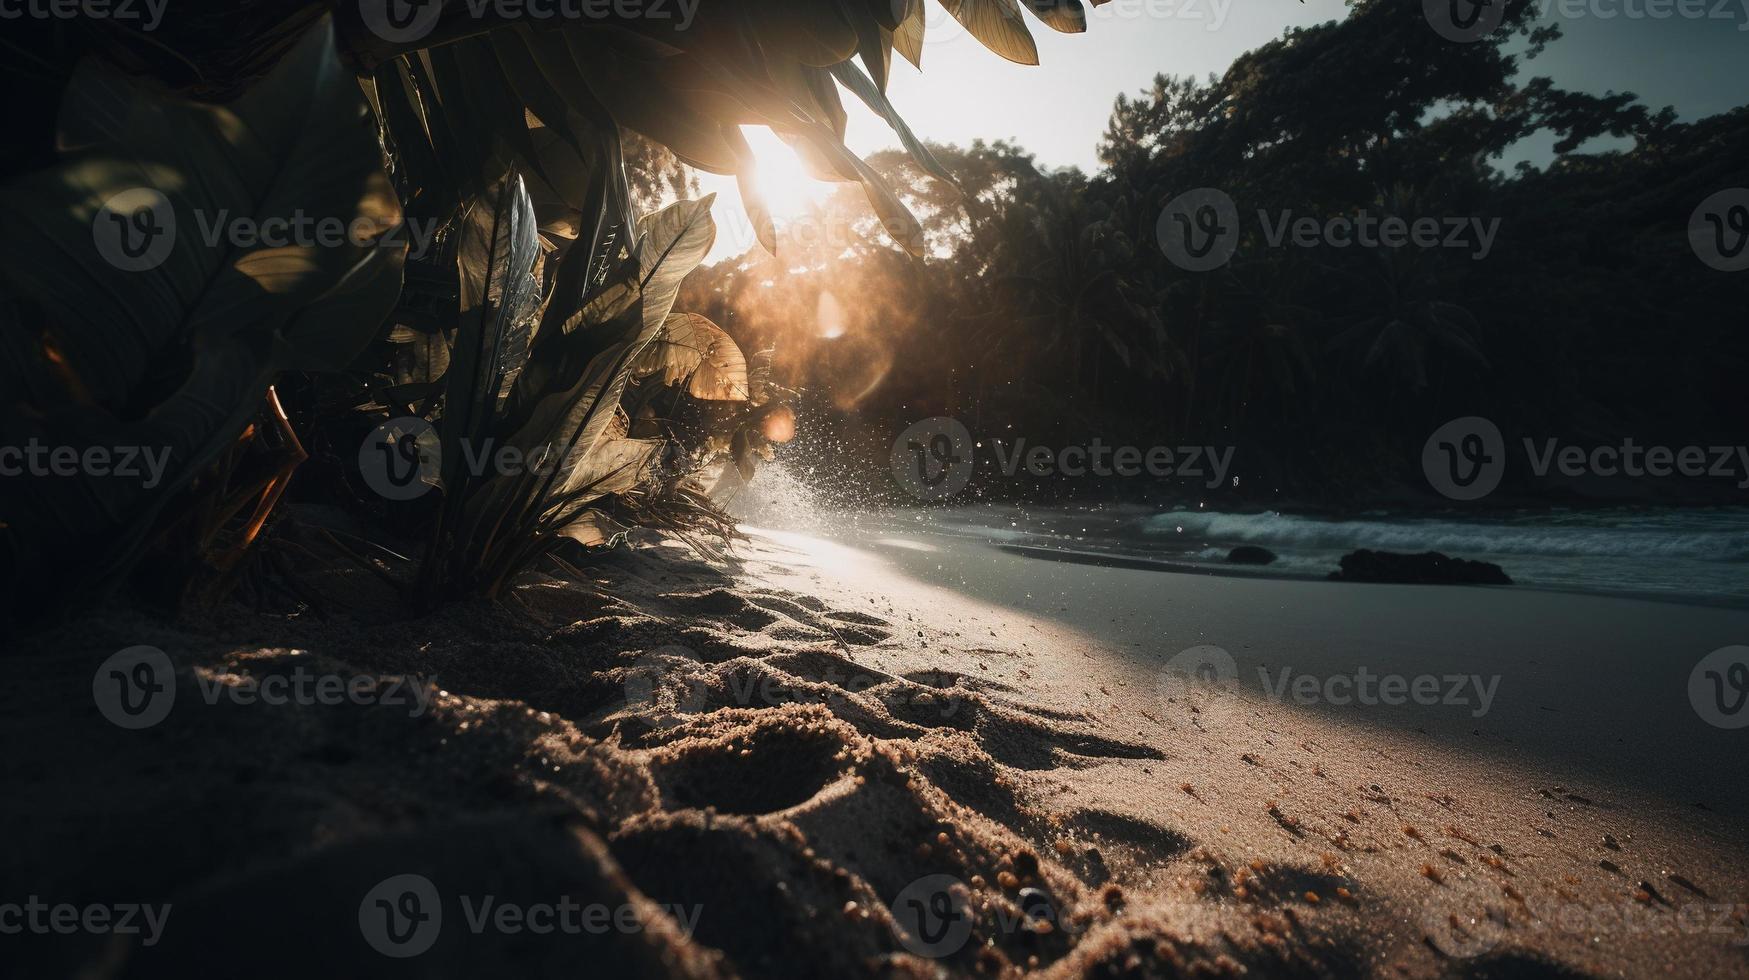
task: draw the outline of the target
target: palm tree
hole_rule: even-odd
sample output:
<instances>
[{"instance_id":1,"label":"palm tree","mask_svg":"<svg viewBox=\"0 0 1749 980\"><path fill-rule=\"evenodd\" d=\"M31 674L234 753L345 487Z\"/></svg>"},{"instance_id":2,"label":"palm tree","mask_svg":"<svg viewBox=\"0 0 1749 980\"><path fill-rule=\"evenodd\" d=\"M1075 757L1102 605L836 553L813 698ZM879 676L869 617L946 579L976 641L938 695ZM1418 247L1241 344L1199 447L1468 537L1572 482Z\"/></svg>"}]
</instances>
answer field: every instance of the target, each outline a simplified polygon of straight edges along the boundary
<instances>
[{"instance_id":1,"label":"palm tree","mask_svg":"<svg viewBox=\"0 0 1749 980\"><path fill-rule=\"evenodd\" d=\"M1433 357L1450 357L1483 368L1489 367L1476 336L1478 320L1464 307L1441 297L1449 293L1450 275L1438 250L1418 248L1376 248L1368 252L1360 269L1339 268L1352 284L1363 305L1340 320L1340 330L1331 341L1331 349L1356 361L1364 372L1381 374L1392 386L1417 394L1429 386L1428 366ZM1420 216L1437 210L1426 206L1426 194L1400 185L1377 197L1375 204L1383 214L1412 222Z\"/></svg>"}]
</instances>

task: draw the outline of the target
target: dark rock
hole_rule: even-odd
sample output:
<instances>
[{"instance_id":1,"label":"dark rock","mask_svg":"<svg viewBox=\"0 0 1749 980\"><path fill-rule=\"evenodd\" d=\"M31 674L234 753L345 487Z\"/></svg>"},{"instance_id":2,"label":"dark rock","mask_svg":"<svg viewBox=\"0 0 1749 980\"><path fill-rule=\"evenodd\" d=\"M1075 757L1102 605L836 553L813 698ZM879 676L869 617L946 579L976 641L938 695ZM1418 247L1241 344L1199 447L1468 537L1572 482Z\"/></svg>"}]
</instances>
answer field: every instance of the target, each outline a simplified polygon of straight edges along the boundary
<instances>
[{"instance_id":1,"label":"dark rock","mask_svg":"<svg viewBox=\"0 0 1749 980\"><path fill-rule=\"evenodd\" d=\"M1250 545L1241 545L1230 550L1226 558L1227 563L1254 565L1267 565L1273 563L1277 558L1276 554L1266 548Z\"/></svg>"},{"instance_id":2,"label":"dark rock","mask_svg":"<svg viewBox=\"0 0 1749 980\"><path fill-rule=\"evenodd\" d=\"M1500 566L1491 563L1454 558L1435 552L1408 554L1360 549L1340 558L1340 570L1329 575L1332 580L1384 583L1425 584L1476 584L1509 585L1512 581Z\"/></svg>"}]
</instances>

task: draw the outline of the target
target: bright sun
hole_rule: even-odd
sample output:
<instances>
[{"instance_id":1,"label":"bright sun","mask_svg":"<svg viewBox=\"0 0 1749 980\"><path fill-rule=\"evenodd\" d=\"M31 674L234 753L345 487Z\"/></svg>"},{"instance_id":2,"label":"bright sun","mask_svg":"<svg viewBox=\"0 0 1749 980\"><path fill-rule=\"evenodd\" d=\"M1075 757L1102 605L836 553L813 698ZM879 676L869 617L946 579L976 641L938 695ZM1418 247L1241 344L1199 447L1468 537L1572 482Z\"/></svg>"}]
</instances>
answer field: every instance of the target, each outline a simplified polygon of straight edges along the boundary
<instances>
[{"instance_id":1,"label":"bright sun","mask_svg":"<svg viewBox=\"0 0 1749 980\"><path fill-rule=\"evenodd\" d=\"M744 125L743 131L753 149L758 169L757 183L774 219L779 222L793 220L806 214L810 208L823 202L835 187L834 183L813 179L793 148L765 127Z\"/></svg>"}]
</instances>

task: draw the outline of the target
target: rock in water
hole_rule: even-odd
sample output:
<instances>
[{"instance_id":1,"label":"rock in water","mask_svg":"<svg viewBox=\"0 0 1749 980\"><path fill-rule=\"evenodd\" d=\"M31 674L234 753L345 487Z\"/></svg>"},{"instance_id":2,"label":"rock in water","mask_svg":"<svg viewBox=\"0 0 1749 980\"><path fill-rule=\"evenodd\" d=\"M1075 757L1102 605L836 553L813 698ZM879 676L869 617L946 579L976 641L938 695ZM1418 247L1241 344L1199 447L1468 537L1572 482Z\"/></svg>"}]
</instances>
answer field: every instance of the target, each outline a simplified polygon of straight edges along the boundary
<instances>
[{"instance_id":1,"label":"rock in water","mask_svg":"<svg viewBox=\"0 0 1749 980\"><path fill-rule=\"evenodd\" d=\"M1414 584L1475 584L1508 585L1513 582L1500 566L1486 562L1453 558L1437 552L1408 554L1360 549L1340 558L1340 571L1330 573L1329 579L1345 581Z\"/></svg>"},{"instance_id":2,"label":"rock in water","mask_svg":"<svg viewBox=\"0 0 1749 980\"><path fill-rule=\"evenodd\" d=\"M1273 563L1277 558L1276 554L1266 548L1250 545L1241 545L1230 550L1226 558L1227 563L1254 565L1267 565Z\"/></svg>"}]
</instances>

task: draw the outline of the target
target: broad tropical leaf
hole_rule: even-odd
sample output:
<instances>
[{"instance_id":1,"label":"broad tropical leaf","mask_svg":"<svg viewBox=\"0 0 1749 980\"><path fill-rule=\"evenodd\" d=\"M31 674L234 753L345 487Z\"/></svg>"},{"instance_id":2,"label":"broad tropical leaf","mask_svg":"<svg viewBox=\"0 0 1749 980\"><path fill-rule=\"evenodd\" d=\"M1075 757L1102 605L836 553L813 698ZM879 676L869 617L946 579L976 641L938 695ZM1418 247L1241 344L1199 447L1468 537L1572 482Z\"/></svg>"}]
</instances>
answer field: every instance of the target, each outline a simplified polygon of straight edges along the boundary
<instances>
[{"instance_id":1,"label":"broad tropical leaf","mask_svg":"<svg viewBox=\"0 0 1749 980\"><path fill-rule=\"evenodd\" d=\"M1023 0L1027 7L1044 23L1052 29L1062 33L1083 33L1086 29L1086 18L1084 9L1078 0ZM1105 0L1095 0L1096 4Z\"/></svg>"},{"instance_id":2,"label":"broad tropical leaf","mask_svg":"<svg viewBox=\"0 0 1749 980\"><path fill-rule=\"evenodd\" d=\"M224 108L173 101L94 62L83 64L67 89L61 138L66 161L0 188L0 287L26 302L30 358L6 366L5 391L30 394L30 410L5 413L17 436L77 447L149 447L170 453L163 480L148 488L128 479L19 481L4 499L5 521L29 531L33 554L101 540L118 569L148 531L158 510L237 437L278 371L343 366L375 333L398 295L405 245L388 234L401 224L400 206L383 170L374 127L353 76L339 64L326 27L310 32L269 76ZM23 383L13 372L60 379L52 389Z\"/></svg>"},{"instance_id":3,"label":"broad tropical leaf","mask_svg":"<svg viewBox=\"0 0 1749 980\"><path fill-rule=\"evenodd\" d=\"M665 386L686 382L688 393L699 400L747 401L749 390L747 362L735 341L708 318L692 313L670 314L659 337L645 350L632 370L633 377L658 376L654 379Z\"/></svg>"},{"instance_id":4,"label":"broad tropical leaf","mask_svg":"<svg viewBox=\"0 0 1749 980\"><path fill-rule=\"evenodd\" d=\"M1024 22L1018 0L941 0L942 6L986 47L1003 58L1020 64L1035 65L1039 63L1036 45Z\"/></svg>"}]
</instances>

